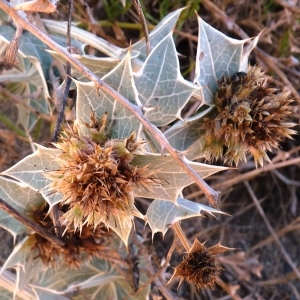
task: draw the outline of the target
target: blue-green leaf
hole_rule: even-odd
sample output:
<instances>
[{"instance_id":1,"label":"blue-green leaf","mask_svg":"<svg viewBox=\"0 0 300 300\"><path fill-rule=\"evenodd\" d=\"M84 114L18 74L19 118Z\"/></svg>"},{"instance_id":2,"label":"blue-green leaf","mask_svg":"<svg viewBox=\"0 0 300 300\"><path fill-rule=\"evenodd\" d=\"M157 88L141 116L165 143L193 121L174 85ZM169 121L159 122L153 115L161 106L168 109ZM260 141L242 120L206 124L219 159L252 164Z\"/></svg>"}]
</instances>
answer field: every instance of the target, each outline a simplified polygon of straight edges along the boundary
<instances>
[{"instance_id":1,"label":"blue-green leaf","mask_svg":"<svg viewBox=\"0 0 300 300\"><path fill-rule=\"evenodd\" d=\"M153 29L149 35L149 39L151 51L157 46L157 44L167 36L174 30L176 24L181 13L185 8L180 8L182 9L178 9L173 12L169 14ZM139 41L131 46L131 49L134 50L138 51L139 53L138 59L144 62L145 61L147 57L146 50L146 45L144 37L143 39Z\"/></svg>"},{"instance_id":2,"label":"blue-green leaf","mask_svg":"<svg viewBox=\"0 0 300 300\"><path fill-rule=\"evenodd\" d=\"M28 186L23 183L17 182L4 177L0 177L0 198L8 204L14 208L21 214L25 214L29 211L31 211L35 208L37 209L45 200L37 192L33 190ZM4 228L10 232L15 238L17 235L28 231L28 228L13 217L2 210L0 210L0 226Z\"/></svg>"},{"instance_id":3,"label":"blue-green leaf","mask_svg":"<svg viewBox=\"0 0 300 300\"><path fill-rule=\"evenodd\" d=\"M157 126L163 126L168 124L176 119L180 118L181 111L190 98L194 91L198 89L195 85L183 79L180 72L179 64L176 50L172 36L172 32L159 42L149 55L140 71L135 74L135 82L141 104L152 109L144 113L151 123Z\"/></svg>"},{"instance_id":4,"label":"blue-green leaf","mask_svg":"<svg viewBox=\"0 0 300 300\"><path fill-rule=\"evenodd\" d=\"M206 212L212 215L218 213L223 213L223 212L213 208L194 202L182 198L178 198L176 202L172 202L165 200L154 200L149 206L146 215L148 224L152 230L152 236L157 232L162 232L163 236L172 225L176 222L193 217L202 216L201 212Z\"/></svg>"},{"instance_id":5,"label":"blue-green leaf","mask_svg":"<svg viewBox=\"0 0 300 300\"><path fill-rule=\"evenodd\" d=\"M36 145L37 149L33 154L29 155L7 170L5 170L2 174L16 179L24 183L36 192L40 192L51 207L55 204L61 201L62 197L59 193L52 193L49 189L49 184L52 182L44 176L44 173L50 170L56 170L60 168L60 166L55 160L55 156L61 152L60 150L51 148L46 148L40 145Z\"/></svg>"},{"instance_id":6,"label":"blue-green leaf","mask_svg":"<svg viewBox=\"0 0 300 300\"><path fill-rule=\"evenodd\" d=\"M133 114L117 101L108 93L98 90L93 82L83 82L75 81L77 88L77 103L76 118L83 133L87 134L86 129L82 122L83 121L89 124L91 111L93 111L98 118L100 118L107 113L108 117L108 122L107 126L111 133L113 138L126 138L134 131L139 131L141 125L137 118ZM104 77L103 80L123 96L134 104L139 104L135 86L133 79L130 58L130 54L129 52L119 65Z\"/></svg>"},{"instance_id":7,"label":"blue-green leaf","mask_svg":"<svg viewBox=\"0 0 300 300\"><path fill-rule=\"evenodd\" d=\"M247 67L248 55L255 46L257 42L258 37L251 42L252 39L238 40L228 37L205 22L198 16L199 30L196 65L195 76L195 81L201 88L203 102L210 105L214 104L214 94L217 89L217 83L223 76L230 77L240 71L247 72ZM244 52L244 45L250 41L250 45L246 47Z\"/></svg>"},{"instance_id":8,"label":"blue-green leaf","mask_svg":"<svg viewBox=\"0 0 300 300\"><path fill-rule=\"evenodd\" d=\"M140 168L147 166L147 170L143 176L145 177L149 176L155 178L153 184L149 183L149 189L146 189L142 184L134 186L134 193L135 197L140 197L173 201L175 202L179 194L182 192L183 188L193 183L193 181L183 168L170 156L163 156L159 154L153 154L149 153L145 155L138 155L132 160L131 164ZM213 174L226 169L226 167L216 166L194 162L186 160L190 167L192 167L197 174L203 178L207 177Z\"/></svg>"}]
</instances>

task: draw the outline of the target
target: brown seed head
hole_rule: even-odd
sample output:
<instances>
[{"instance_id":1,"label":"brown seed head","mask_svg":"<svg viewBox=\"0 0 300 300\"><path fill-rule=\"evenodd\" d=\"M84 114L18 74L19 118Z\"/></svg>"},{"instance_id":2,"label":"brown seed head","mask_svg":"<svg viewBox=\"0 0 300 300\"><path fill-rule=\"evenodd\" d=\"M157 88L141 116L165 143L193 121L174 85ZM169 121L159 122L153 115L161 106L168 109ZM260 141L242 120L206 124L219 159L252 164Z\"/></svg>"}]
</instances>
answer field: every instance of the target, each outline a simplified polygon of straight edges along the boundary
<instances>
[{"instance_id":1,"label":"brown seed head","mask_svg":"<svg viewBox=\"0 0 300 300\"><path fill-rule=\"evenodd\" d=\"M181 263L176 267L173 275L169 282L173 281L177 276L180 280L179 285L185 280L190 283L194 284L198 289L205 288L213 289L217 280L217 278L220 273L222 268L220 266L218 261L215 256L226 251L230 249L218 244L212 247L207 248L201 243L196 239L190 250Z\"/></svg>"},{"instance_id":2,"label":"brown seed head","mask_svg":"<svg viewBox=\"0 0 300 300\"><path fill-rule=\"evenodd\" d=\"M127 139L108 139L109 135L106 129L106 115L98 122L95 116L92 113L90 124L84 123L85 128L81 131L75 125L73 129L69 128L63 130L60 142L54 144L55 147L63 151L53 159L60 164L60 168L56 170L45 172L45 176L51 180L50 188L55 192L60 192L63 198L60 205L65 208L65 214L61 218L67 229L71 226L81 231L84 225L89 225L95 228L101 223L107 224L110 217L115 217L124 214L130 207L128 194L132 192L133 184L152 184L157 182L145 175L147 167L139 168L131 166L130 164L135 155L141 153L143 142L137 140L134 132ZM78 133L87 130L87 136Z\"/></svg>"},{"instance_id":3,"label":"brown seed head","mask_svg":"<svg viewBox=\"0 0 300 300\"><path fill-rule=\"evenodd\" d=\"M109 251L112 255L112 251L107 244L108 239L111 235L103 225L98 227L94 230L92 226L83 226L82 232L76 231L73 227L69 227L64 236L65 245L63 247L59 247L37 234L32 234L29 238L29 243L32 249L32 252L38 254L33 258L40 258L45 265L49 265L55 267L63 261L66 266L76 268L88 260L92 259L93 257L102 258L106 256ZM52 220L47 212L49 207L47 204L43 206L32 214L32 216L36 223L54 234L55 234Z\"/></svg>"},{"instance_id":4,"label":"brown seed head","mask_svg":"<svg viewBox=\"0 0 300 300\"><path fill-rule=\"evenodd\" d=\"M289 138L297 132L291 129L295 124L287 121L288 117L291 112L293 99L290 97L290 93L286 93L280 92L270 86L271 79L263 73L259 67L253 67L249 66L248 74L240 73L229 78L224 77L218 84L218 89L215 95L216 112L212 114L209 118L205 118L201 127L205 132L205 143L204 152L208 160L220 159L222 158L230 164L234 163L237 165L239 161L246 161L246 154L249 152L254 156L255 164L263 165L263 159L270 161L266 152L279 148L279 143L285 138Z\"/></svg>"}]
</instances>

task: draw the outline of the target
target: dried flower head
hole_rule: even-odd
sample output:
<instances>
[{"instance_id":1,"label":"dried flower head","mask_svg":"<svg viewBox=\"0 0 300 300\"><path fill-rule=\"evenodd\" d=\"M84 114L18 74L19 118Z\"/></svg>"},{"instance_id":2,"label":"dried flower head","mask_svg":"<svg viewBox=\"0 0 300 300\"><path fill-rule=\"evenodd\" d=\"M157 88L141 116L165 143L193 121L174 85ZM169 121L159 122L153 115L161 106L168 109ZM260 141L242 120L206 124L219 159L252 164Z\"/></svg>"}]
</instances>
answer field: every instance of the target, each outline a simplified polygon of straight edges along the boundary
<instances>
[{"instance_id":1,"label":"dried flower head","mask_svg":"<svg viewBox=\"0 0 300 300\"><path fill-rule=\"evenodd\" d=\"M230 249L218 244L209 248L207 248L201 243L196 239L187 255L184 257L182 262L176 267L173 275L169 282L173 281L177 276L180 280L179 285L185 280L190 283L194 284L198 289L204 288L208 288L213 289L221 270L219 263L215 256L226 251Z\"/></svg>"},{"instance_id":2,"label":"dried flower head","mask_svg":"<svg viewBox=\"0 0 300 300\"><path fill-rule=\"evenodd\" d=\"M95 228L102 223L108 224L110 217L114 218L120 217L132 207L132 190L133 184L139 184L146 186L155 182L146 167L140 168L131 166L131 162L135 155L142 153L143 141L138 141L134 131L128 138L122 139L110 139L106 126L107 117L105 114L99 122L93 113L90 118L90 124L83 123L80 131L77 124L72 128L65 128L62 134L59 142L54 144L55 147L63 151L54 159L61 167L57 170L45 172L45 176L51 180L50 188L54 192L60 192L63 198L60 205L64 212L61 219L67 230L70 226L81 231L84 225L89 225Z\"/></svg>"},{"instance_id":3,"label":"dried flower head","mask_svg":"<svg viewBox=\"0 0 300 300\"><path fill-rule=\"evenodd\" d=\"M98 227L94 230L92 226L83 226L81 234L78 230L74 232L74 228L69 227L64 236L65 245L63 247L59 247L49 241L43 237L35 233L29 236L28 242L31 246L32 251L35 255L35 258L40 258L45 265L50 265L54 267L61 263L62 260L66 266L76 268L88 260L92 259L93 257L104 258L108 256L113 257L113 250L107 245L108 238L112 235L107 230L104 225ZM44 206L33 212L32 217L35 221L38 224L50 232L55 234L52 220L49 213L47 213L49 206L45 204Z\"/></svg>"},{"instance_id":4,"label":"dried flower head","mask_svg":"<svg viewBox=\"0 0 300 300\"><path fill-rule=\"evenodd\" d=\"M230 164L234 163L237 165L239 161L246 161L246 154L249 152L254 156L255 164L263 165L263 159L270 161L266 152L278 148L281 141L285 138L289 138L297 132L291 129L295 124L287 121L287 117L291 112L291 106L292 100L289 93L279 92L277 89L270 87L271 79L262 72L261 68L249 66L248 74L240 72L229 78L223 78L218 84L218 89L215 96L216 113L205 119L201 127L205 132L205 142L204 153L208 160L212 160L222 158Z\"/></svg>"}]
</instances>

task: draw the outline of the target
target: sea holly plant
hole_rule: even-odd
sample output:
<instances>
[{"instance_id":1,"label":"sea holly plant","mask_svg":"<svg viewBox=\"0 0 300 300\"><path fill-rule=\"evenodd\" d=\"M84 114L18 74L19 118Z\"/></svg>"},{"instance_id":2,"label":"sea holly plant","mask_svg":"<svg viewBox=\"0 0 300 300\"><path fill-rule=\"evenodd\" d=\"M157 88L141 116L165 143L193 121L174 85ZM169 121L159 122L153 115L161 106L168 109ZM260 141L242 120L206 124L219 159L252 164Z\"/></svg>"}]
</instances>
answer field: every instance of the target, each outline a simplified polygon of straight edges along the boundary
<instances>
[{"instance_id":1,"label":"sea holly plant","mask_svg":"<svg viewBox=\"0 0 300 300\"><path fill-rule=\"evenodd\" d=\"M245 160L248 152L252 153L256 163L263 165L263 159L268 160L266 152L278 147L281 140L295 133L291 128L294 124L287 121L292 100L288 93L282 93L270 86L271 80L257 67L248 66L248 55L255 46L258 38L240 41L229 38L208 25L199 17L199 39L194 83L187 81L181 76L173 34L173 30L182 9L169 14L149 35L150 51L148 55L143 39L127 49L121 49L94 35L72 25L71 30L74 54L70 54L63 45L61 35L66 35L67 27L61 22L45 20L44 25L49 35L44 34L27 20L22 18L7 2L1 2L0 6L15 23L0 25L3 77L10 72L27 79L27 91L37 83L29 75L32 68L42 84L42 103L50 112L53 105L45 100L48 96L46 79L51 69L49 62L53 59L63 68L65 64L72 63L72 87L76 92L75 118L62 126L58 141L49 141L48 147L33 143L34 152L0 174L1 215L0 225L16 236L22 233L26 236L16 246L2 268L2 278L15 280L16 288L6 284L7 294L12 293L24 299L121 299L125 298L148 299L152 280L163 295L169 295L169 291L157 281L141 236L135 230L135 223L141 222L149 226L153 234L160 232L164 235L172 227L188 254L176 268L170 282L178 277L181 283L187 281L199 288L213 288L220 275L221 269L216 256L230 249L220 244L207 248L197 240L192 243L187 239L180 225L181 220L202 216L205 212L212 215L222 213L217 207L217 194L202 179L228 168L193 161L203 155L209 161L221 159L230 164ZM183 189L194 182L198 184L214 207L205 206L182 197ZM194 116L184 120L181 111L192 99L200 99L200 105ZM84 45L92 46L107 56L101 57L87 55ZM39 49L29 55L21 46L25 34L30 46ZM140 198L149 199L145 214L140 209ZM35 124L21 123L28 135ZM17 278L9 272L8 268L16 268ZM21 58L12 63L11 52ZM169 129L164 132L159 129L167 125ZM22 94L20 87L15 92Z\"/></svg>"}]
</instances>

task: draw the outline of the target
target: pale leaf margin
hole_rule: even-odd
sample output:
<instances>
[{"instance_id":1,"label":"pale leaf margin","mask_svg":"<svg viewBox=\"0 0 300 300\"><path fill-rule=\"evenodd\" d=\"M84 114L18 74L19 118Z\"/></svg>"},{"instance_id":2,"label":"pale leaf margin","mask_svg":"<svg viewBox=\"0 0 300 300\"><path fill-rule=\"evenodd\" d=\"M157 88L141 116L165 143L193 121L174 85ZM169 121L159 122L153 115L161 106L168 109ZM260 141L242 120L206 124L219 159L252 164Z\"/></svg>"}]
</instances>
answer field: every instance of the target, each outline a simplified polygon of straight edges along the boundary
<instances>
[{"instance_id":1,"label":"pale leaf margin","mask_svg":"<svg viewBox=\"0 0 300 300\"><path fill-rule=\"evenodd\" d=\"M249 54L257 44L260 34L257 37L240 40L234 39L227 36L204 21L197 15L199 29L196 61L195 78L194 82L203 88L201 90L203 104L213 105L213 96L216 90L217 90L218 82L223 76L230 77L239 72L247 72Z\"/></svg>"},{"instance_id":2,"label":"pale leaf margin","mask_svg":"<svg viewBox=\"0 0 300 300\"><path fill-rule=\"evenodd\" d=\"M227 214L219 210L179 197L176 202L173 202L165 200L154 200L149 206L146 215L146 220L150 227L152 231L152 239L154 234L161 231L164 236L170 227L175 223L188 218L199 216L203 216L200 212L205 212L213 216L216 214Z\"/></svg>"},{"instance_id":3,"label":"pale leaf margin","mask_svg":"<svg viewBox=\"0 0 300 300\"><path fill-rule=\"evenodd\" d=\"M50 204L50 210L52 206L58 203L62 200L62 195L58 193L53 193L49 188L49 184L52 182L44 176L45 172L59 169L60 165L55 161L55 156L62 152L59 149L47 148L37 144L33 144L38 148L35 152L27 156L16 164L10 168L1 173L1 175L5 175L18 180L24 183L34 190L42 194L43 198Z\"/></svg>"}]
</instances>

